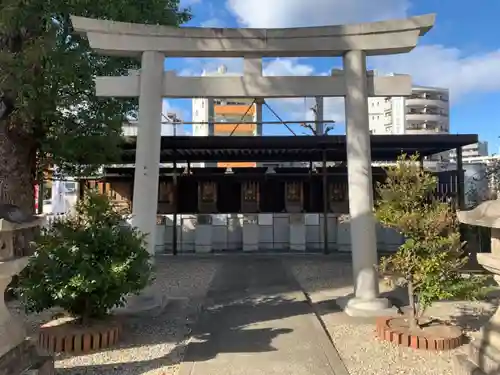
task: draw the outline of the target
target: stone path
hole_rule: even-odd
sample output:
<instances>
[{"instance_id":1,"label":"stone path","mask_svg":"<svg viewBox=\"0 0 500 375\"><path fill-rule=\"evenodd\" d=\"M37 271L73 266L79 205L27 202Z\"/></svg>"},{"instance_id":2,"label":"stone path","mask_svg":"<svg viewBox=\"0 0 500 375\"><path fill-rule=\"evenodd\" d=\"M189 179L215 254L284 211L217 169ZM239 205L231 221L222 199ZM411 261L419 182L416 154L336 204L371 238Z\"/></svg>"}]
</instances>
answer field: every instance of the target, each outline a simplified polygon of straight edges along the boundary
<instances>
[{"instance_id":1,"label":"stone path","mask_svg":"<svg viewBox=\"0 0 500 375\"><path fill-rule=\"evenodd\" d=\"M277 374L348 375L336 351L324 331L296 281L279 259L268 257L225 258L210 286L204 310L200 316L180 370L180 375L218 375L231 374L252 375L256 374L269 375Z\"/></svg>"}]
</instances>

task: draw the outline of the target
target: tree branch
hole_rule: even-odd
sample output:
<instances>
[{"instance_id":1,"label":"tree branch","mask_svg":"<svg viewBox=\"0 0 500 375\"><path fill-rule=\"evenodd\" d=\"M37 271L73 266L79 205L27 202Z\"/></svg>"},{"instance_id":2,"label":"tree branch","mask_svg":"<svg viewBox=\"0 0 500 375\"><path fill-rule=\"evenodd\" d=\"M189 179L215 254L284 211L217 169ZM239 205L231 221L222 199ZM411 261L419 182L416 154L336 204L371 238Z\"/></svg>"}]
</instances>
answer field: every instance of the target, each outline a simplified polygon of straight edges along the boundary
<instances>
[{"instance_id":1,"label":"tree branch","mask_svg":"<svg viewBox=\"0 0 500 375\"><path fill-rule=\"evenodd\" d=\"M335 128L334 127L333 125L329 125L324 129L323 134L318 134L318 133L315 127L310 123L302 122L304 123L300 123L300 126L309 130L314 136L321 135L328 135L330 131L331 131Z\"/></svg>"}]
</instances>

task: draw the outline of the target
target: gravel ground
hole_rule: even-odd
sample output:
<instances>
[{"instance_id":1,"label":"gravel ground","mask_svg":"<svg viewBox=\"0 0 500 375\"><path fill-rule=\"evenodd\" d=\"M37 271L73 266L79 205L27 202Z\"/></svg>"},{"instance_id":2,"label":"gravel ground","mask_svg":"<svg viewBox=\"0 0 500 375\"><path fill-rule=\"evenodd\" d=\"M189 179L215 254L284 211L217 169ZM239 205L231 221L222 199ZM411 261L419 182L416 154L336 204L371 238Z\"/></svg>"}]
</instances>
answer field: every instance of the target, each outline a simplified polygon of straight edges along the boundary
<instances>
[{"instance_id":1,"label":"gravel ground","mask_svg":"<svg viewBox=\"0 0 500 375\"><path fill-rule=\"evenodd\" d=\"M171 301L162 312L151 311L135 316L125 317L125 327L119 347L104 351L78 356L57 355L55 364L58 374L72 375L81 374L113 374L170 375L176 373L183 356L185 345L194 322L209 285L218 267L218 260L212 259L159 257L157 263L156 280L152 288L157 292L168 297ZM24 320L31 335L35 333L39 325L50 320L57 310L46 311L41 314L25 315L17 302L13 302L8 304L12 312Z\"/></svg>"},{"instance_id":2,"label":"gravel ground","mask_svg":"<svg viewBox=\"0 0 500 375\"><path fill-rule=\"evenodd\" d=\"M145 313L141 316L128 317L120 346L112 349L81 356L57 356L56 361L57 373L66 375L87 374L112 374L171 375L176 374L183 355L186 342L209 285L220 263L216 258L159 257L157 261L157 276L153 289L166 296L172 301L161 314ZM337 349L351 375L394 375L398 374L419 375L452 375L452 357L462 349L439 353L412 350L375 339L373 322L349 317L339 311L331 301L339 297L347 295L353 291L351 279L352 271L349 263L321 257L293 257L284 259L297 279L323 314L322 316ZM487 320L494 308L493 303L479 302L439 303L428 312L433 316L453 319L473 331ZM8 306L14 314L24 320L31 335L35 334L39 325L52 319L57 310L46 311L40 314L25 315L17 302L10 302ZM381 292L390 290L385 284L381 284Z\"/></svg>"},{"instance_id":3,"label":"gravel ground","mask_svg":"<svg viewBox=\"0 0 500 375\"><path fill-rule=\"evenodd\" d=\"M375 336L373 320L351 318L339 311L331 301L336 298L350 294L353 290L351 268L349 263L337 262L323 259L309 260L305 259L288 261L289 267L299 282L322 312L322 317L340 355L351 375L398 375L402 374L413 375L453 375L452 358L464 349L460 348L447 352L436 352L418 351L407 348L399 347L390 343L377 340ZM447 302L439 303L429 309L428 314L435 317L455 320L459 325L467 327L468 333L477 330L491 315L495 309L494 303L480 302ZM385 284L381 283L381 292L390 290Z\"/></svg>"}]
</instances>

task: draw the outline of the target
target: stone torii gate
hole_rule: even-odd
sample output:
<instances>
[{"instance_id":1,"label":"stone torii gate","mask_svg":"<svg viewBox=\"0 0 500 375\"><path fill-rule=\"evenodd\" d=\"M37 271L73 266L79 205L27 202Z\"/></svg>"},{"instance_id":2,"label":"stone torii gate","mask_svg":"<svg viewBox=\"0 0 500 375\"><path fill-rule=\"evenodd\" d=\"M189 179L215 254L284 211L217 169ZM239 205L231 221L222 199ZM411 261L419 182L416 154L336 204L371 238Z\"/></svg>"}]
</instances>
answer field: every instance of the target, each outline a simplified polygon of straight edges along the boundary
<instances>
[{"instance_id":1,"label":"stone torii gate","mask_svg":"<svg viewBox=\"0 0 500 375\"><path fill-rule=\"evenodd\" d=\"M401 75L390 77L376 77L366 70L366 56L407 53L417 45L418 39L432 28L436 17L432 14L404 19L360 24L299 28L269 29L175 27L124 23L71 16L75 31L87 35L91 48L103 55L141 58L141 70L133 75L118 77L97 77L95 81L97 96L139 97L138 129L133 200L133 224L149 236L148 249L154 254L160 155L162 98L225 97L281 98L292 97L345 97L349 199L349 207L351 218L351 237L355 295L346 306L346 313L353 315L375 315L389 307L388 301L379 297L378 276L374 266L377 262L377 255L371 169L371 153L367 97L407 96L411 94L411 77ZM262 57L299 57L343 56L344 71L331 76L287 77L267 77L262 75ZM203 58L244 57L244 75L240 77L180 77L171 71L164 72L165 57L196 57Z\"/></svg>"}]
</instances>

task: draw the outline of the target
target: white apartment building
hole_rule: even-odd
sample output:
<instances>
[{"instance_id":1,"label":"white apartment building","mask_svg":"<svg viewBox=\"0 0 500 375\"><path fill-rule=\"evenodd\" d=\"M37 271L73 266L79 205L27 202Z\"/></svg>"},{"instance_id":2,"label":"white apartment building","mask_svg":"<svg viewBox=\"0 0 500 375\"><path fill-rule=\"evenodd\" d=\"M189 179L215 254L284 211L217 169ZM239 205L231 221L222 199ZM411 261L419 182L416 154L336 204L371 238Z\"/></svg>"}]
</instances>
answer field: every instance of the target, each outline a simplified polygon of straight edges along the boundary
<instances>
[{"instance_id":1,"label":"white apartment building","mask_svg":"<svg viewBox=\"0 0 500 375\"><path fill-rule=\"evenodd\" d=\"M368 98L370 129L373 134L425 134L448 133L450 129L449 110L449 89L432 87L414 86L410 97L376 98ZM462 147L462 155L464 164L469 158L488 156L488 143L484 141ZM431 160L456 161L456 149L449 152L434 156Z\"/></svg>"},{"instance_id":2,"label":"white apartment building","mask_svg":"<svg viewBox=\"0 0 500 375\"><path fill-rule=\"evenodd\" d=\"M410 97L405 97L369 98L369 113L370 129L373 134L424 134L449 133L449 89L419 86L414 86Z\"/></svg>"},{"instance_id":3,"label":"white apartment building","mask_svg":"<svg viewBox=\"0 0 500 375\"><path fill-rule=\"evenodd\" d=\"M462 156L464 163L466 160L473 159L483 157L488 157L488 142L484 141L483 142L479 142L462 147ZM451 150L449 156L451 160L456 160L456 150Z\"/></svg>"}]
</instances>

